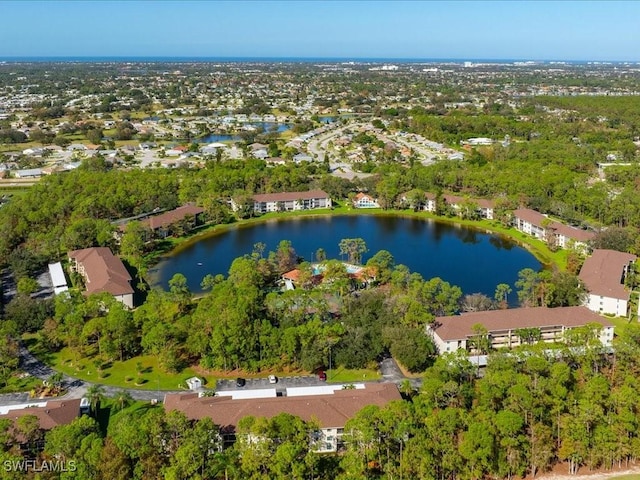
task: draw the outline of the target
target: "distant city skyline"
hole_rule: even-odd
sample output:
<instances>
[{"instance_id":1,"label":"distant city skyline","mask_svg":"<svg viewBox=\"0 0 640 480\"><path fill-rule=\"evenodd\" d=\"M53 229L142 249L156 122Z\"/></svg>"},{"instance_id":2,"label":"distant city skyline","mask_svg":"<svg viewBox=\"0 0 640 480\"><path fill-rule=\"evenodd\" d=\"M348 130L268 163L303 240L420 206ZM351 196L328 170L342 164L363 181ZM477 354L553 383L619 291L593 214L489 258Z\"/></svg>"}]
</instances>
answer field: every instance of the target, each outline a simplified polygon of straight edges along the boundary
<instances>
[{"instance_id":1,"label":"distant city skyline","mask_svg":"<svg viewBox=\"0 0 640 480\"><path fill-rule=\"evenodd\" d=\"M496 1L333 1L329 0L285 1L61 1L1 1L0 11L4 20L0 35L0 57L183 57L320 58L459 59L601 61L640 61L640 29L636 26L640 13L640 2L616 1Z\"/></svg>"}]
</instances>

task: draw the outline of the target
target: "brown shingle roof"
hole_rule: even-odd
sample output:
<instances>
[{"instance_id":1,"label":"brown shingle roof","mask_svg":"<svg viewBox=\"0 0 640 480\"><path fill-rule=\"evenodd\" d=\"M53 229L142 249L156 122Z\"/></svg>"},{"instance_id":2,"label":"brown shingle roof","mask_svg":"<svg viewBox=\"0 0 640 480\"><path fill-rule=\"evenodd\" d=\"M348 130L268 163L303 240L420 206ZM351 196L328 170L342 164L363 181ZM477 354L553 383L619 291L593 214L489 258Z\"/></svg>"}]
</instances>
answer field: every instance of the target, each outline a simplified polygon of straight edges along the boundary
<instances>
[{"instance_id":1,"label":"brown shingle roof","mask_svg":"<svg viewBox=\"0 0 640 480\"><path fill-rule=\"evenodd\" d=\"M518 218L529 223L533 225L540 226L545 219L548 219L544 215L534 210L528 209L518 209L513 212L514 217Z\"/></svg>"},{"instance_id":2,"label":"brown shingle roof","mask_svg":"<svg viewBox=\"0 0 640 480\"><path fill-rule=\"evenodd\" d=\"M611 250L599 249L595 249L591 256L586 259L579 274L579 278L583 281L586 286L588 291L592 294L613 298L628 300L630 295L622 283L622 277L625 267L637 259L636 255Z\"/></svg>"},{"instance_id":3,"label":"brown shingle roof","mask_svg":"<svg viewBox=\"0 0 640 480\"><path fill-rule=\"evenodd\" d=\"M29 415L35 415L38 419L40 428L44 430L50 430L56 426L69 424L80 415L80 405L81 399L73 399L69 400L47 401L45 406L37 406L11 410L7 414L0 415L0 419L8 419L15 422L20 418ZM24 440L19 438L17 440Z\"/></svg>"},{"instance_id":4,"label":"brown shingle roof","mask_svg":"<svg viewBox=\"0 0 640 480\"><path fill-rule=\"evenodd\" d=\"M159 228L168 226L184 219L188 215L196 216L204 212L204 209L191 204L186 204L175 209L156 216L151 217L140 222L146 224L151 230L155 230Z\"/></svg>"},{"instance_id":5,"label":"brown shingle roof","mask_svg":"<svg viewBox=\"0 0 640 480\"><path fill-rule=\"evenodd\" d=\"M482 324L489 332L500 330L552 326L578 327L590 323L598 323L604 326L613 326L609 321L586 308L581 306L565 307L549 308L545 307L521 308L464 313L457 316L436 317L432 328L443 341L462 340L473 334L472 326L476 324Z\"/></svg>"},{"instance_id":6,"label":"brown shingle roof","mask_svg":"<svg viewBox=\"0 0 640 480\"><path fill-rule=\"evenodd\" d=\"M550 224L544 227L554 231L554 233L562 235L567 238L581 242L586 242L592 239L596 235L592 232L566 225L556 221L551 220L544 215L534 210L528 209L518 209L513 212L514 217L518 218L538 227L542 227L543 221L548 220Z\"/></svg>"},{"instance_id":7,"label":"brown shingle roof","mask_svg":"<svg viewBox=\"0 0 640 480\"><path fill-rule=\"evenodd\" d=\"M120 295L133 294L134 291L130 284L132 279L130 275L119 258L114 255L108 247L94 247L85 249L69 252L68 257L83 265L85 272L86 293L90 294L94 293L107 292L113 295Z\"/></svg>"},{"instance_id":8,"label":"brown shingle roof","mask_svg":"<svg viewBox=\"0 0 640 480\"><path fill-rule=\"evenodd\" d=\"M329 195L325 192L321 190L311 190L313 191L301 192L288 192L264 194L259 194L253 195L254 202L265 202L288 201L305 200L319 198L329 198Z\"/></svg>"},{"instance_id":9,"label":"brown shingle roof","mask_svg":"<svg viewBox=\"0 0 640 480\"><path fill-rule=\"evenodd\" d=\"M199 398L197 394L166 394L164 406L167 411L180 410L190 419L198 419L209 416L214 423L224 429L234 428L243 417L250 416L271 418L281 413L287 413L297 416L306 421L317 419L322 428L341 427L360 410L368 405L383 406L392 401L402 399L395 384L389 383L370 384L363 389L337 390L333 395L311 395L291 397L281 397L250 399L234 399L224 396L205 397Z\"/></svg>"}]
</instances>

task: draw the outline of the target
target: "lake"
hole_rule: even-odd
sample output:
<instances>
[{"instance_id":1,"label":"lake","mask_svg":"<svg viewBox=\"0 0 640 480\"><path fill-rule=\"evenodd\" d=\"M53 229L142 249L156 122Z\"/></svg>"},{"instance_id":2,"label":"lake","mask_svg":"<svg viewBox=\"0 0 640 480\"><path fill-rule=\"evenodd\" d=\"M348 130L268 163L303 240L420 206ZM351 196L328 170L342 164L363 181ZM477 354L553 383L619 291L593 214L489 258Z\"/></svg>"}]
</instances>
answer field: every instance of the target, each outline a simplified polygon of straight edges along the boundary
<instances>
[{"instance_id":1,"label":"lake","mask_svg":"<svg viewBox=\"0 0 640 480\"><path fill-rule=\"evenodd\" d=\"M298 255L307 260L314 260L316 251L322 247L330 258L341 259L338 244L344 238L364 238L369 251L363 257L363 263L380 250L389 250L398 264L404 264L427 279L438 277L462 288L464 293L480 292L493 297L497 283L508 283L514 291L509 302L516 302L514 283L519 271L524 268L541 269L542 265L531 253L504 237L434 220L393 216L352 215L341 216L296 217L282 220L272 220L257 224L233 227L227 231L199 239L162 260L151 272L154 284L167 288L168 282L175 273L186 275L191 292L201 292L200 282L206 274L227 274L233 259L252 252L255 244L262 241L266 246L265 253L275 250L280 240L290 240Z\"/></svg>"},{"instance_id":2,"label":"lake","mask_svg":"<svg viewBox=\"0 0 640 480\"><path fill-rule=\"evenodd\" d=\"M261 128L263 131L268 133L274 131L280 133L288 130L292 128L292 124L269 122L258 122L256 123L250 123L246 124L257 128ZM240 135L222 134L214 134L216 133L207 135L196 140L199 143L211 143L229 141L237 141L241 139Z\"/></svg>"}]
</instances>

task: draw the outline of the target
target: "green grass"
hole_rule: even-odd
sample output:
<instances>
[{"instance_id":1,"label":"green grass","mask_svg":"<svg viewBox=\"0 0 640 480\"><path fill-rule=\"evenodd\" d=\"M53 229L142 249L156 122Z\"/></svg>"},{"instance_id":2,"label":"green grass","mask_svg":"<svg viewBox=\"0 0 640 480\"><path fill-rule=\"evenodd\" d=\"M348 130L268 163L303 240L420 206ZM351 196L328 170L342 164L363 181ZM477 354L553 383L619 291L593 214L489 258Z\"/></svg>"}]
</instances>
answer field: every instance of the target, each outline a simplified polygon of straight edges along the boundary
<instances>
[{"instance_id":1,"label":"green grass","mask_svg":"<svg viewBox=\"0 0 640 480\"><path fill-rule=\"evenodd\" d=\"M28 392L41 385L42 385L42 380L32 376L20 378L15 374L8 379L6 386L0 388L0 394L22 392Z\"/></svg>"},{"instance_id":2,"label":"green grass","mask_svg":"<svg viewBox=\"0 0 640 480\"><path fill-rule=\"evenodd\" d=\"M65 348L56 353L45 352L37 341L34 335L24 337L25 343L33 354L53 368L70 376L90 382L128 389L158 390L177 390L186 388L185 383L186 379L195 376L204 379L206 388L215 388L217 378L235 378L239 376L245 378L266 378L271 372L279 377L294 375L308 375L305 371L287 372L272 371L255 373L241 371L225 372L205 375L200 371L196 372L193 368L186 368L175 374L164 372L160 366L156 357L151 355L142 355L122 362L114 361L104 367L101 374L97 373L91 351L88 357L77 360L71 349ZM328 381L336 383L352 383L365 380L369 381L381 378L380 373L371 369L347 369L341 367L331 370ZM138 384L137 378L143 379L144 383ZM142 373L138 376L138 362Z\"/></svg>"},{"instance_id":3,"label":"green grass","mask_svg":"<svg viewBox=\"0 0 640 480\"><path fill-rule=\"evenodd\" d=\"M624 474L626 475L622 475L609 477L609 480L640 480L640 474Z\"/></svg>"},{"instance_id":4,"label":"green grass","mask_svg":"<svg viewBox=\"0 0 640 480\"><path fill-rule=\"evenodd\" d=\"M168 373L162 370L156 357L149 355L138 356L122 362L116 361L107 364L99 375L91 357L81 359L76 361L73 352L67 347L58 352L46 354L44 359L36 347L31 351L53 368L66 374L90 382L130 389L157 390L177 390L183 388L185 380L196 375L205 379L207 385L215 385L216 378L212 376L202 376L190 368L186 368L179 373L175 374ZM138 375L138 363L141 363L141 374Z\"/></svg>"},{"instance_id":5,"label":"green grass","mask_svg":"<svg viewBox=\"0 0 640 480\"><path fill-rule=\"evenodd\" d=\"M370 369L347 369L339 366L337 369L327 370L327 382L334 383L355 383L365 381L377 380L381 378L381 375L379 371Z\"/></svg>"},{"instance_id":6,"label":"green grass","mask_svg":"<svg viewBox=\"0 0 640 480\"><path fill-rule=\"evenodd\" d=\"M613 324L615 328L615 330L619 332L619 329L629 324L630 323L628 318L624 317L612 317L605 315L605 318Z\"/></svg>"}]
</instances>

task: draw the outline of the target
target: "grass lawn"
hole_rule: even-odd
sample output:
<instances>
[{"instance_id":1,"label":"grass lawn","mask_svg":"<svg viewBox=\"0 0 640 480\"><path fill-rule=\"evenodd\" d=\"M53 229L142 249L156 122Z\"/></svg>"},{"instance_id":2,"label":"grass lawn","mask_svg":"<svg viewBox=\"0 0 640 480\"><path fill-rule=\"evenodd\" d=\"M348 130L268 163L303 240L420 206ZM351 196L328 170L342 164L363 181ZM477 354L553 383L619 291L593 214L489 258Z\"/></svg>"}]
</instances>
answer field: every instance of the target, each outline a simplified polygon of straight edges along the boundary
<instances>
[{"instance_id":1,"label":"grass lawn","mask_svg":"<svg viewBox=\"0 0 640 480\"><path fill-rule=\"evenodd\" d=\"M41 385L43 381L35 377L31 376L20 378L18 374L20 372L17 372L9 378L6 386L0 388L0 394L20 392L28 392Z\"/></svg>"},{"instance_id":2,"label":"grass lawn","mask_svg":"<svg viewBox=\"0 0 640 480\"><path fill-rule=\"evenodd\" d=\"M101 373L97 372L92 358L83 358L76 362L74 354L69 348L63 348L60 352L51 353L43 352L36 341L34 336L27 336L24 340L31 352L54 369L69 375L89 382L130 389L158 390L173 390L186 389L185 382L190 377L197 376L205 380L205 386L209 388L215 388L216 380L222 378L265 378L272 373L279 377L291 375L308 375L308 372L298 371L294 372L268 371L253 373L243 371L215 372L208 372L198 368L187 368L176 374L167 373L159 366L157 358L151 355L143 355L122 362L116 361L104 365ZM335 383L352 383L365 380L369 381L381 378L380 373L375 370L367 369L350 369L338 368L331 370L328 380Z\"/></svg>"},{"instance_id":3,"label":"grass lawn","mask_svg":"<svg viewBox=\"0 0 640 480\"><path fill-rule=\"evenodd\" d=\"M339 368L326 371L327 377L327 382L334 383L354 383L366 381L377 380L381 378L380 372L376 370L366 369L348 369L341 367L337 367Z\"/></svg>"},{"instance_id":4,"label":"grass lawn","mask_svg":"<svg viewBox=\"0 0 640 480\"><path fill-rule=\"evenodd\" d=\"M630 323L628 318L624 317L614 317L606 316L605 314L605 318L611 322L615 327L616 331L622 327L629 324Z\"/></svg>"},{"instance_id":5,"label":"grass lawn","mask_svg":"<svg viewBox=\"0 0 640 480\"><path fill-rule=\"evenodd\" d=\"M624 475L616 476L609 477L609 480L640 480L640 474L628 474Z\"/></svg>"},{"instance_id":6,"label":"grass lawn","mask_svg":"<svg viewBox=\"0 0 640 480\"><path fill-rule=\"evenodd\" d=\"M48 363L53 368L64 373L90 382L126 388L153 390L178 390L182 388L186 389L184 382L189 378L195 376L196 372L188 368L177 374L166 373L159 365L156 357L149 355L139 356L122 362L118 361L107 363L100 374L97 370L91 358L86 358L76 362L72 350L65 348L58 352L50 354ZM215 385L216 378L211 377L205 378L207 385Z\"/></svg>"}]
</instances>

